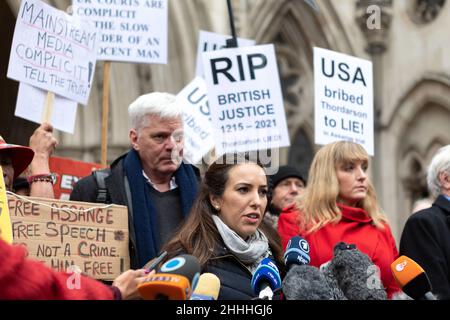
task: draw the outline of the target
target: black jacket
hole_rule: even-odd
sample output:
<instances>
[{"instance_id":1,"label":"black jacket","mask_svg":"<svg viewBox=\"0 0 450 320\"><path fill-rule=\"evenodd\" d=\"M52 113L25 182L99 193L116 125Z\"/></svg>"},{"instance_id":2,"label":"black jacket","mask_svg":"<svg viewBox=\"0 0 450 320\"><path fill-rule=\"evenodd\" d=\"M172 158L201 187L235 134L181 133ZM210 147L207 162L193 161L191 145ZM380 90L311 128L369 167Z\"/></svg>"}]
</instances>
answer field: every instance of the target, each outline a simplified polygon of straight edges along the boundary
<instances>
[{"instance_id":1,"label":"black jacket","mask_svg":"<svg viewBox=\"0 0 450 320\"><path fill-rule=\"evenodd\" d=\"M221 285L218 300L250 300L257 297L253 292L251 286L252 274L248 268L236 257L229 252L225 246L224 246L217 250L217 254L212 258L210 259L202 272L207 272L215 274L220 279ZM274 299L279 298L279 295L275 295Z\"/></svg>"},{"instance_id":2,"label":"black jacket","mask_svg":"<svg viewBox=\"0 0 450 320\"><path fill-rule=\"evenodd\" d=\"M136 237L134 227L132 201L131 194L128 180L123 167L123 161L127 154L127 153L114 160L110 167L112 172L105 179L105 183L108 195L105 203L111 204L124 205L128 207L129 242L130 266L133 269L137 269L141 267L138 263L138 258L136 242ZM70 196L70 200L77 201L91 202L93 203L97 202L97 183L93 173L91 175L83 178L76 183ZM193 167L198 178L199 176L199 171L197 168Z\"/></svg>"},{"instance_id":3,"label":"black jacket","mask_svg":"<svg viewBox=\"0 0 450 320\"><path fill-rule=\"evenodd\" d=\"M440 195L433 204L432 207L422 210L412 215L407 221L402 234L401 238L399 251L401 255L405 255L411 258L419 264L425 271L430 279L432 286L432 292L440 299L450 299L450 202L444 196Z\"/></svg>"}]
</instances>

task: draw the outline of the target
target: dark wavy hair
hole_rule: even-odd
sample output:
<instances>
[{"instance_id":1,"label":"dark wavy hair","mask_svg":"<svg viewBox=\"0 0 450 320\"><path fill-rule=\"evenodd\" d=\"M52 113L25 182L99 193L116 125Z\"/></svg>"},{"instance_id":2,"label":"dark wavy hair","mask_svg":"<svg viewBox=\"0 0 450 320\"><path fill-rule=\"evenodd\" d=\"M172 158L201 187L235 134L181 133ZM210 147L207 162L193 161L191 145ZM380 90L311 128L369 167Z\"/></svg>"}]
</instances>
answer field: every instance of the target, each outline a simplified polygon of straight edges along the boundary
<instances>
[{"instance_id":1,"label":"dark wavy hair","mask_svg":"<svg viewBox=\"0 0 450 320\"><path fill-rule=\"evenodd\" d=\"M209 259L214 256L214 249L219 247L223 243L218 230L212 218L216 211L210 202L210 195L221 197L223 194L229 178L229 171L235 166L246 163L254 163L265 169L258 161L251 161L248 156L226 154L209 166L202 181L199 193L187 219L177 231L170 241L165 245L163 250L168 252L168 258L174 257L181 252L193 255L197 258L202 266L205 266ZM276 231L269 225L263 221L258 228L268 237L269 245L276 261L282 265L282 257L283 253L280 240Z\"/></svg>"}]
</instances>

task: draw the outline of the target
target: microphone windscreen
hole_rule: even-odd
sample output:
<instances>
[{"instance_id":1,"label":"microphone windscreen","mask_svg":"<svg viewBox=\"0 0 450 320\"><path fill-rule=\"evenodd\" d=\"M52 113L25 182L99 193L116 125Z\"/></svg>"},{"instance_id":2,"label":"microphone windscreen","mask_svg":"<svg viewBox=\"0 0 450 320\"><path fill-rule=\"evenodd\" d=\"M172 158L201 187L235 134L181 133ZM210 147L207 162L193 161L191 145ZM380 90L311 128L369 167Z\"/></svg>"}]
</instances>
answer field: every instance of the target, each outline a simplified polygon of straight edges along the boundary
<instances>
[{"instance_id":1,"label":"microphone windscreen","mask_svg":"<svg viewBox=\"0 0 450 320\"><path fill-rule=\"evenodd\" d=\"M293 236L289 241L286 247L284 258L285 264L288 269L293 265L304 265L310 263L310 248L308 242L300 236Z\"/></svg>"},{"instance_id":2,"label":"microphone windscreen","mask_svg":"<svg viewBox=\"0 0 450 320\"><path fill-rule=\"evenodd\" d=\"M217 300L219 294L220 288L220 279L215 275L211 273L204 273L200 275L198 283L190 300ZM205 297L209 297L213 299L203 298Z\"/></svg>"},{"instance_id":3,"label":"microphone windscreen","mask_svg":"<svg viewBox=\"0 0 450 320\"><path fill-rule=\"evenodd\" d=\"M281 278L278 269L276 265L272 260L268 258L264 258L260 263L254 273L252 278L251 285L253 291L255 295L258 295L261 290L261 285L264 283L268 285L272 291L278 290L277 289L281 288Z\"/></svg>"},{"instance_id":4,"label":"microphone windscreen","mask_svg":"<svg viewBox=\"0 0 450 320\"><path fill-rule=\"evenodd\" d=\"M431 285L427 275L422 267L409 257L403 255L398 258L391 264L391 268L393 275L395 279L398 284L407 295L414 299L420 299L424 297L426 293L431 292Z\"/></svg>"},{"instance_id":5,"label":"microphone windscreen","mask_svg":"<svg viewBox=\"0 0 450 320\"><path fill-rule=\"evenodd\" d=\"M169 260L163 264L157 272L158 273L163 273L176 274L184 276L188 279L192 290L195 290L201 270L200 264L197 258L191 255L184 254L175 257Z\"/></svg>"},{"instance_id":6,"label":"microphone windscreen","mask_svg":"<svg viewBox=\"0 0 450 320\"><path fill-rule=\"evenodd\" d=\"M340 243L334 248L334 256L330 263L327 267L335 278L340 288L349 300L387 300L387 295L380 277L380 273L379 269L371 260L368 256L352 245L347 245Z\"/></svg>"},{"instance_id":7,"label":"microphone windscreen","mask_svg":"<svg viewBox=\"0 0 450 320\"><path fill-rule=\"evenodd\" d=\"M283 281L283 292L287 300L334 300L335 298L333 292L323 274L316 267L308 265L293 265L291 269L287 273Z\"/></svg>"}]
</instances>

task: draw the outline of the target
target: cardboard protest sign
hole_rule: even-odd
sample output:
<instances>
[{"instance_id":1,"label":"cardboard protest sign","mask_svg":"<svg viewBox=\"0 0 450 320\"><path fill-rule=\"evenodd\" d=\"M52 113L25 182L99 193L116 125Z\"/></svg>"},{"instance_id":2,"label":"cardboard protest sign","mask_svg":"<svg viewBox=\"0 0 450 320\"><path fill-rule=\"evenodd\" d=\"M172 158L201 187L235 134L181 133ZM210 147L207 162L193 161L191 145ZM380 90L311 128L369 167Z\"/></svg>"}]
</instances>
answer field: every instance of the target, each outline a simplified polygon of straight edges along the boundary
<instances>
[{"instance_id":1,"label":"cardboard protest sign","mask_svg":"<svg viewBox=\"0 0 450 320\"><path fill-rule=\"evenodd\" d=\"M125 271L129 269L129 250L128 215L126 206L98 204L27 197L20 197L13 195L8 195L8 204L10 213L14 243L26 245L29 257L43 262L50 267L60 271L77 266L81 271L94 278L105 280L112 280Z\"/></svg>"},{"instance_id":2,"label":"cardboard protest sign","mask_svg":"<svg viewBox=\"0 0 450 320\"><path fill-rule=\"evenodd\" d=\"M290 146L282 95L279 79L275 53L273 45L256 46L222 50L203 53L203 58L209 103L211 110L211 117L216 143L216 150L217 156L227 153L261 150Z\"/></svg>"},{"instance_id":3,"label":"cardboard protest sign","mask_svg":"<svg viewBox=\"0 0 450 320\"><path fill-rule=\"evenodd\" d=\"M204 52L219 50L226 48L226 41L232 37L228 35L223 35L211 32L200 30L199 34L197 54L196 71L196 76L204 77L202 54ZM253 40L241 38L237 38L238 47L253 46L256 42Z\"/></svg>"},{"instance_id":4,"label":"cardboard protest sign","mask_svg":"<svg viewBox=\"0 0 450 320\"><path fill-rule=\"evenodd\" d=\"M75 183L80 179L91 174L93 171L101 168L101 164L84 162L66 158L58 157L51 157L49 163L50 171L57 174L57 180L54 189L55 199L68 200L71 192Z\"/></svg>"},{"instance_id":5,"label":"cardboard protest sign","mask_svg":"<svg viewBox=\"0 0 450 320\"><path fill-rule=\"evenodd\" d=\"M315 144L327 144L335 141L346 140L361 144L369 155L374 155L374 128L373 105L373 79L372 62L321 48L314 48L315 107Z\"/></svg>"},{"instance_id":6,"label":"cardboard protest sign","mask_svg":"<svg viewBox=\"0 0 450 320\"><path fill-rule=\"evenodd\" d=\"M206 85L203 79L197 76L193 81L184 88L177 96L177 103L183 107L184 135L184 141L183 158L188 162L192 164L198 164L204 155L208 153L214 147L215 143L210 118L211 117L209 108Z\"/></svg>"},{"instance_id":7,"label":"cardboard protest sign","mask_svg":"<svg viewBox=\"0 0 450 320\"><path fill-rule=\"evenodd\" d=\"M0 168L0 238L7 242L11 244L13 242L11 222L9 214L8 202L7 202L5 182L4 183L3 172L1 165Z\"/></svg>"},{"instance_id":8,"label":"cardboard protest sign","mask_svg":"<svg viewBox=\"0 0 450 320\"><path fill-rule=\"evenodd\" d=\"M38 0L23 0L18 14L11 51L7 76L15 80L29 84L47 91L53 92L74 101L87 105L95 68L97 47L97 32L93 26L52 7Z\"/></svg>"},{"instance_id":9,"label":"cardboard protest sign","mask_svg":"<svg viewBox=\"0 0 450 320\"><path fill-rule=\"evenodd\" d=\"M167 64L168 10L168 0L152 0L132 1L72 0L74 15L86 20L92 21L95 25L96 29L101 33L101 38L97 57L99 60Z\"/></svg>"},{"instance_id":10,"label":"cardboard protest sign","mask_svg":"<svg viewBox=\"0 0 450 320\"><path fill-rule=\"evenodd\" d=\"M38 123L42 123L42 117L44 110L44 104L46 97L46 92L38 88L20 82L16 106L15 116ZM77 108L77 102L66 99L60 96L55 96L54 104L50 122L54 128L65 132L73 134L75 125Z\"/></svg>"}]
</instances>

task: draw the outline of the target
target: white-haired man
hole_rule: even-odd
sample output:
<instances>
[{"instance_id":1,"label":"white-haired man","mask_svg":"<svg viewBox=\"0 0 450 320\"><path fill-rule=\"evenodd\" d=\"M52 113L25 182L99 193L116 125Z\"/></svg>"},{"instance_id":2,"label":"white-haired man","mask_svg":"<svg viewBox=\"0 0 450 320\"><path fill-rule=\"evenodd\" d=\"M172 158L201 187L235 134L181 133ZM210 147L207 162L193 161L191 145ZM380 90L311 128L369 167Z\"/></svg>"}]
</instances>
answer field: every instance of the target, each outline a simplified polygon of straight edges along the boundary
<instances>
[{"instance_id":1,"label":"white-haired man","mask_svg":"<svg viewBox=\"0 0 450 320\"><path fill-rule=\"evenodd\" d=\"M129 134L131 150L114 161L109 169L100 171L82 179L74 186L70 199L78 201L113 203L128 206L129 215L130 253L131 269L142 268L147 262L156 256L163 245L188 214L197 194L198 172L193 166L181 162L183 151L183 127L181 106L177 105L174 94L155 92L140 97L131 104L128 109L131 122L131 128Z\"/></svg>"},{"instance_id":2,"label":"white-haired man","mask_svg":"<svg viewBox=\"0 0 450 320\"><path fill-rule=\"evenodd\" d=\"M427 172L427 178L428 188L433 198L436 199L431 207L417 212L410 217L407 222L402 233L400 244L400 254L410 257L423 267L431 281L432 291L439 299L450 299L450 144L440 149L433 158Z\"/></svg>"}]
</instances>

